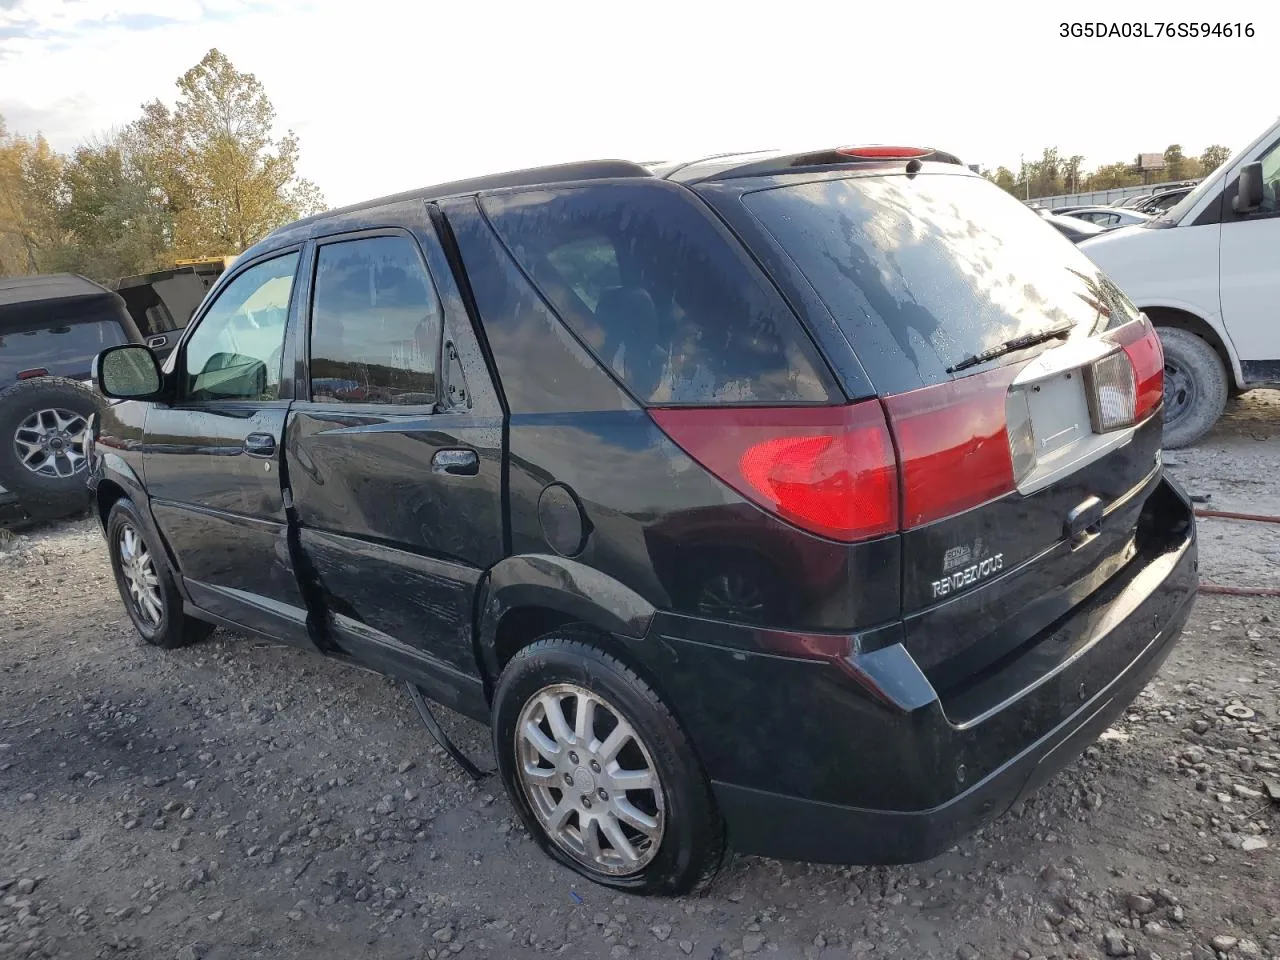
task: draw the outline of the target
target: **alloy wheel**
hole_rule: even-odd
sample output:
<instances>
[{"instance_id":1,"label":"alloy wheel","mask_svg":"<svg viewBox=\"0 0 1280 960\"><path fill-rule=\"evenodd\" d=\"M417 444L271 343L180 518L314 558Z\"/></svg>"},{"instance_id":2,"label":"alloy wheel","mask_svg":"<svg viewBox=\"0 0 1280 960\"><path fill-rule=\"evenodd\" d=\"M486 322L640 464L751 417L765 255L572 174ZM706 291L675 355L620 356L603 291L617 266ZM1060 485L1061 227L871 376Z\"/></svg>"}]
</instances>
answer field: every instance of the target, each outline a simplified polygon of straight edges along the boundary
<instances>
[{"instance_id":1,"label":"alloy wheel","mask_svg":"<svg viewBox=\"0 0 1280 960\"><path fill-rule=\"evenodd\" d=\"M120 527L117 539L119 561L129 594L129 600L138 618L151 627L159 627L163 616L163 605L157 573L151 555L138 531L131 524L125 524Z\"/></svg>"},{"instance_id":2,"label":"alloy wheel","mask_svg":"<svg viewBox=\"0 0 1280 960\"><path fill-rule=\"evenodd\" d=\"M88 424L85 416L59 407L37 411L23 421L15 432L14 441L19 461L29 471L40 476L58 479L68 478L83 470L87 463L85 452Z\"/></svg>"},{"instance_id":3,"label":"alloy wheel","mask_svg":"<svg viewBox=\"0 0 1280 960\"><path fill-rule=\"evenodd\" d=\"M651 753L633 726L603 696L574 684L562 683L546 687L527 700L515 728L515 753L520 784L540 825L559 848L586 868L614 877L632 875L644 869L658 853L664 835L666 798Z\"/></svg>"}]
</instances>

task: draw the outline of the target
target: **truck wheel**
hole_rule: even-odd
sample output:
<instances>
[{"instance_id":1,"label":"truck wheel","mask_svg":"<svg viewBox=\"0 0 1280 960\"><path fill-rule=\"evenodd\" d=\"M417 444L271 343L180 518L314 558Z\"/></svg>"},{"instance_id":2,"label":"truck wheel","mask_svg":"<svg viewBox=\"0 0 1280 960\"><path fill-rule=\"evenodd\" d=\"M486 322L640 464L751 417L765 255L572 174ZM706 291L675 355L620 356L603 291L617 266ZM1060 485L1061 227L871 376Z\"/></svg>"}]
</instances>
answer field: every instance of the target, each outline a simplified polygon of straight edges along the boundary
<instances>
[{"instance_id":1,"label":"truck wheel","mask_svg":"<svg viewBox=\"0 0 1280 960\"><path fill-rule=\"evenodd\" d=\"M212 625L184 615L182 598L163 554L148 538L145 525L131 500L123 497L114 504L108 516L106 534L111 564L121 598L138 632L147 643L167 649L177 648L206 638L215 629Z\"/></svg>"},{"instance_id":2,"label":"truck wheel","mask_svg":"<svg viewBox=\"0 0 1280 960\"><path fill-rule=\"evenodd\" d=\"M590 642L591 634L563 629L519 651L504 669L495 692L492 730L499 769L508 793L533 837L547 854L593 882L633 893L675 895L709 882L719 867L724 847L724 829L706 777L680 726L655 692L629 668Z\"/></svg>"},{"instance_id":3,"label":"truck wheel","mask_svg":"<svg viewBox=\"0 0 1280 960\"><path fill-rule=\"evenodd\" d=\"M1224 411L1229 391L1227 372L1217 352L1203 339L1191 332L1175 327L1160 327L1159 332L1165 357L1164 380L1164 416L1163 439L1164 447L1172 449L1188 446L1203 437L1214 425Z\"/></svg>"},{"instance_id":4,"label":"truck wheel","mask_svg":"<svg viewBox=\"0 0 1280 960\"><path fill-rule=\"evenodd\" d=\"M35 519L56 519L83 512L90 501L86 484L88 463L85 454L89 418L99 410L98 399L94 392L76 381L64 378L40 377L16 383L0 392L0 485L16 495L24 510Z\"/></svg>"}]
</instances>

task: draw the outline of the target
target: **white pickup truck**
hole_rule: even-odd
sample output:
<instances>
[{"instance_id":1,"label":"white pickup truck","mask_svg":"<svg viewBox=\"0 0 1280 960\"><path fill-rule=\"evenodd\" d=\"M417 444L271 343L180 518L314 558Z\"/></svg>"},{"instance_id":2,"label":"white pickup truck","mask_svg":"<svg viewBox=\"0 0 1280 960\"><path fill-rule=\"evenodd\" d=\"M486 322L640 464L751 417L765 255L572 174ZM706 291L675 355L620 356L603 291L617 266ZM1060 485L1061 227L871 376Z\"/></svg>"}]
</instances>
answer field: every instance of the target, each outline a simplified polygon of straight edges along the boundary
<instances>
[{"instance_id":1,"label":"white pickup truck","mask_svg":"<svg viewBox=\"0 0 1280 960\"><path fill-rule=\"evenodd\" d=\"M1094 260L1151 319L1160 331L1165 354L1165 446L1178 448L1195 442L1216 423L1231 393L1280 383L1280 119L1200 183L1188 196L1160 217L1140 226L1121 228L1081 242L1078 247Z\"/></svg>"}]
</instances>

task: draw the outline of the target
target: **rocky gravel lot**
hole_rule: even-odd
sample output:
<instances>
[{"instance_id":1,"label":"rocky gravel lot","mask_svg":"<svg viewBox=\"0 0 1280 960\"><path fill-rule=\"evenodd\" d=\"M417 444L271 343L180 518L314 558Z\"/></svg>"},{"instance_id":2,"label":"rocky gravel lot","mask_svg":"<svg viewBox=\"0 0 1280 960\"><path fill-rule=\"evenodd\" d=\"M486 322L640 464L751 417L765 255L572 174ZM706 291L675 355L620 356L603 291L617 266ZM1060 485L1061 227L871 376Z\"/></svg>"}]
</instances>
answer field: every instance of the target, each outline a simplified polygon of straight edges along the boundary
<instances>
[{"instance_id":1,"label":"rocky gravel lot","mask_svg":"<svg viewBox=\"0 0 1280 960\"><path fill-rule=\"evenodd\" d=\"M1280 600L1202 596L1180 647L1122 720L1029 802L934 861L910 867L845 869L736 858L703 896L673 902L624 897L582 883L536 851L492 778L475 786L434 747L399 688L383 678L221 631L203 645L167 654L137 640L117 599L100 533L88 520L29 532L0 545L0 957L108 957L201 960L253 958L641 957L916 958L1280 958ZM1172 470L1215 508L1280 514L1280 394L1259 394L1236 403L1218 431L1196 449L1169 453ZM1239 585L1280 585L1280 528L1213 520L1201 525L1205 579ZM461 745L491 768L486 730L466 720L446 718Z\"/></svg>"}]
</instances>

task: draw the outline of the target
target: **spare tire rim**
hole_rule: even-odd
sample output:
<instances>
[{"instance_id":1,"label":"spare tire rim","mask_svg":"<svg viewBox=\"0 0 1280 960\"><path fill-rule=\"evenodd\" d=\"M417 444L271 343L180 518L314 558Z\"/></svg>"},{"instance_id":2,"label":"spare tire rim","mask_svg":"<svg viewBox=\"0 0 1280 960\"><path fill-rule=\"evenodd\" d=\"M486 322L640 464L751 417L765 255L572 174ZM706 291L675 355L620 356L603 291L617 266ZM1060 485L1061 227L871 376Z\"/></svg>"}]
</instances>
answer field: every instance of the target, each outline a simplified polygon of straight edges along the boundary
<instances>
[{"instance_id":1,"label":"spare tire rim","mask_svg":"<svg viewBox=\"0 0 1280 960\"><path fill-rule=\"evenodd\" d=\"M19 461L28 471L42 477L57 479L69 478L84 469L87 463L85 452L88 425L86 417L73 411L61 408L51 408L37 411L23 421L16 430L14 440Z\"/></svg>"},{"instance_id":2,"label":"spare tire rim","mask_svg":"<svg viewBox=\"0 0 1280 960\"><path fill-rule=\"evenodd\" d=\"M124 524L120 528L117 538L119 562L135 613L147 624L154 627L159 625L163 615L163 601L160 593L158 578L154 564L144 540L132 525Z\"/></svg>"},{"instance_id":3,"label":"spare tire rim","mask_svg":"<svg viewBox=\"0 0 1280 960\"><path fill-rule=\"evenodd\" d=\"M651 753L631 724L603 696L573 684L554 684L536 693L522 708L514 735L518 779L537 820L557 847L590 870L614 877L634 874L645 868L659 852L665 828L665 796Z\"/></svg>"},{"instance_id":4,"label":"spare tire rim","mask_svg":"<svg viewBox=\"0 0 1280 960\"><path fill-rule=\"evenodd\" d=\"M1164 372L1164 419L1166 424L1174 422L1186 415L1193 407L1198 397L1198 389L1194 378L1186 368L1166 357Z\"/></svg>"}]
</instances>

